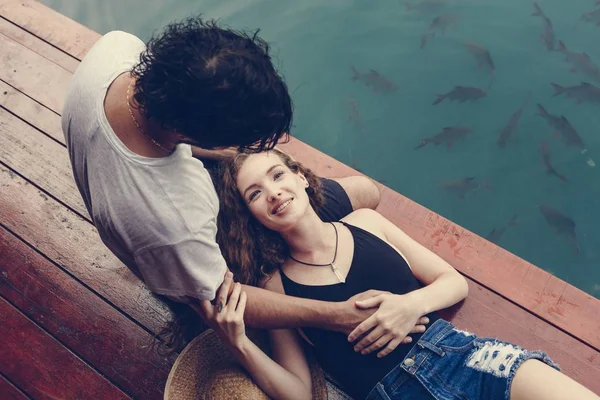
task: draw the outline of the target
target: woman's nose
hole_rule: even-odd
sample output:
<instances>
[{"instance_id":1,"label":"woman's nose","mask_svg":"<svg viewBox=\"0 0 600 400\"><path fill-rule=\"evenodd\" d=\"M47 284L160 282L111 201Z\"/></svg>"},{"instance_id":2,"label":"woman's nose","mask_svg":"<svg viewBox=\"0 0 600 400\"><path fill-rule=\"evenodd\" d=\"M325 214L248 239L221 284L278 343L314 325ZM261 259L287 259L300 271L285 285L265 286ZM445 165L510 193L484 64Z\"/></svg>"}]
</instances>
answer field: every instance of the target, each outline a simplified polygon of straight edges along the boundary
<instances>
[{"instance_id":1,"label":"woman's nose","mask_svg":"<svg viewBox=\"0 0 600 400\"><path fill-rule=\"evenodd\" d=\"M281 195L281 191L277 188L269 188L269 191L268 196L270 201L273 201L278 199Z\"/></svg>"}]
</instances>

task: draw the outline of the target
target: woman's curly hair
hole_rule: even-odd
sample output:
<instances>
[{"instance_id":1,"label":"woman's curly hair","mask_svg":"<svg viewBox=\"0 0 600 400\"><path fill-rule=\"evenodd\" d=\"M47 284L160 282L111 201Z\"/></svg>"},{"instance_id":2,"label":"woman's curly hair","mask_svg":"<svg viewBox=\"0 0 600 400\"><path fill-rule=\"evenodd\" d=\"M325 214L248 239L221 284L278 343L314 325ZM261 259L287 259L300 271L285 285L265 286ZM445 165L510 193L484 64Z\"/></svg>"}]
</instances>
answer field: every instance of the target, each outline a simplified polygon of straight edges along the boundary
<instances>
[{"instance_id":1,"label":"woman's curly hair","mask_svg":"<svg viewBox=\"0 0 600 400\"><path fill-rule=\"evenodd\" d=\"M216 181L216 186L220 201L220 211L218 217L218 223L217 242L226 261L236 280L249 285L257 285L261 279L272 274L285 260L289 255L289 247L279 233L270 230L265 227L253 217L237 188L236 181L239 170L250 155L246 153L241 153L229 162L222 163L219 170L219 177ZM285 166L295 173L303 173L309 184L307 191L311 206L318 211L323 205L323 197L320 179L312 171L279 150L273 149L271 153L276 154Z\"/></svg>"},{"instance_id":2,"label":"woman's curly hair","mask_svg":"<svg viewBox=\"0 0 600 400\"><path fill-rule=\"evenodd\" d=\"M198 16L169 24L160 34L151 38L131 72L136 79L133 97L143 115L160 123L163 129L175 130L184 135L189 142L207 149L233 146L257 151L271 148L290 131L292 119L292 104L287 86L272 64L268 44L258 36L258 31L250 33L219 27L214 20L204 21Z\"/></svg>"}]
</instances>

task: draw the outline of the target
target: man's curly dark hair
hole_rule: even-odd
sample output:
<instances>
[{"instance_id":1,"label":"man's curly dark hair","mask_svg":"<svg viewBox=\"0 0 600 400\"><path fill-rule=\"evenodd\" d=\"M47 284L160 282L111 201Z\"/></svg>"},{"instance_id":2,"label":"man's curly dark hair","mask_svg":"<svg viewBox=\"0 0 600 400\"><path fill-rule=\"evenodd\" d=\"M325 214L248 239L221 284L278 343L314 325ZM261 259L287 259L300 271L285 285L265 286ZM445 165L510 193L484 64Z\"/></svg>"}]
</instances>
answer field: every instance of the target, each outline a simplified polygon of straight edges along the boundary
<instances>
[{"instance_id":1,"label":"man's curly dark hair","mask_svg":"<svg viewBox=\"0 0 600 400\"><path fill-rule=\"evenodd\" d=\"M269 45L258 36L258 31L250 33L219 27L214 20L203 21L200 16L169 24L161 33L152 37L140 57L140 61L131 70L136 80L134 97L143 115L158 122L165 129L172 129L184 135L189 143L208 149L233 146L243 149L260 151L274 147L278 140L289 133L292 119L292 103L286 84L273 66L269 51Z\"/></svg>"}]
</instances>

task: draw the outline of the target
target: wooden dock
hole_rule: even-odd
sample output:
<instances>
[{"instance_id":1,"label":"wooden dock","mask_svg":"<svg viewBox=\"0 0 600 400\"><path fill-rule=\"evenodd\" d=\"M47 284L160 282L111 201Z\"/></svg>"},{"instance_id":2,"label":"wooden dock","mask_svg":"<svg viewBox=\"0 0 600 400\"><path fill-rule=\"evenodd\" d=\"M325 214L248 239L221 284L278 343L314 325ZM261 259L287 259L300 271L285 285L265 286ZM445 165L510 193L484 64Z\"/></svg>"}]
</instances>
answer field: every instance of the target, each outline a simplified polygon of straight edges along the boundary
<instances>
[{"instance_id":1,"label":"wooden dock","mask_svg":"<svg viewBox=\"0 0 600 400\"><path fill-rule=\"evenodd\" d=\"M92 224L73 180L60 123L60 116L67 85L80 60L100 35L32 0L1 0L0 5L0 399L160 399L174 357L164 357L148 350L149 343L170 316L166 308L102 244ZM600 394L600 301L383 186L383 196L379 210L413 237L443 257L468 278L471 290L468 300L444 313L458 326L485 336L493 336L514 342L531 349L544 349L563 368L563 372ZM323 176L346 176L357 172L295 139L282 147Z\"/></svg>"}]
</instances>

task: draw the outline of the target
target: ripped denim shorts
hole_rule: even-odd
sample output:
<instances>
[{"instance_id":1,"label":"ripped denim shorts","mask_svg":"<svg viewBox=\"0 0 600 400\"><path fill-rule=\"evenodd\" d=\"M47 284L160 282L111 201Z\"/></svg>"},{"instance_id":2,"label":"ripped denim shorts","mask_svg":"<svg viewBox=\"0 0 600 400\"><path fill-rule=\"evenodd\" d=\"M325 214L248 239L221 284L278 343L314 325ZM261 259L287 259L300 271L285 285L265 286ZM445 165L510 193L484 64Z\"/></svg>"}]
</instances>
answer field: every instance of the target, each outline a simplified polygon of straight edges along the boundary
<instances>
[{"instance_id":1,"label":"ripped denim shorts","mask_svg":"<svg viewBox=\"0 0 600 400\"><path fill-rule=\"evenodd\" d=\"M450 323L441 319L432 324L403 360L376 385L367 396L367 400L424 399L448 400L453 399L484 400L509 399L511 383L519 366L528 359L537 359L560 371L560 369L545 353L537 351L528 351L516 345L490 338L480 338L473 334L457 329Z\"/></svg>"}]
</instances>

